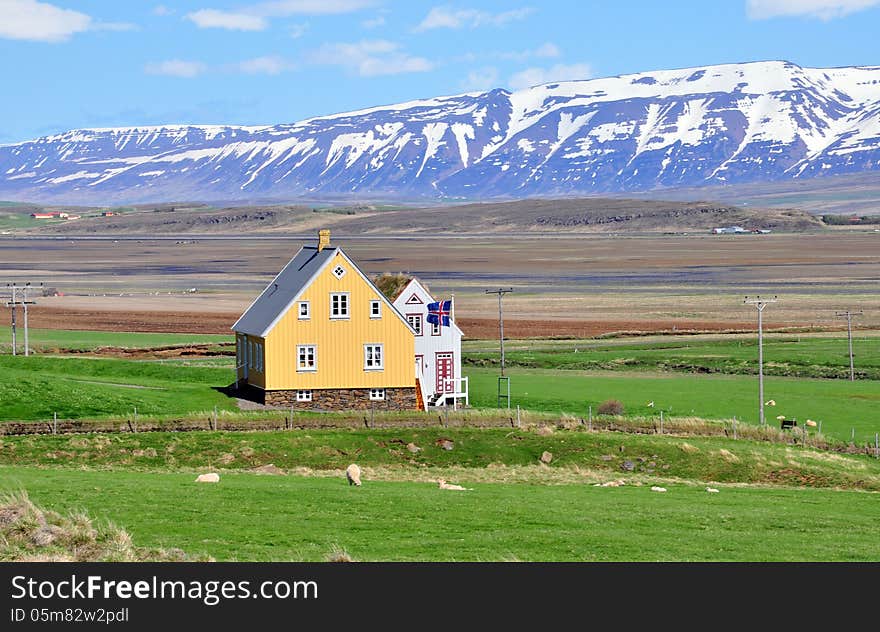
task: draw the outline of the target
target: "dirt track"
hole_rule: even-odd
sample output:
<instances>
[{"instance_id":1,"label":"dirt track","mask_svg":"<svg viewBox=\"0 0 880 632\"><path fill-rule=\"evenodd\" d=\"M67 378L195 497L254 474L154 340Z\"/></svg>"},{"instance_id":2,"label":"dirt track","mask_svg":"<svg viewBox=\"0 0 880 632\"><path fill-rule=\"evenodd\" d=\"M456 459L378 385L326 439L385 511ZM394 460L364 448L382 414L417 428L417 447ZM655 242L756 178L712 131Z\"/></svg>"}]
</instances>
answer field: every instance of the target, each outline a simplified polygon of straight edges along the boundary
<instances>
[{"instance_id":1,"label":"dirt track","mask_svg":"<svg viewBox=\"0 0 880 632\"><path fill-rule=\"evenodd\" d=\"M42 307L31 311L30 326L35 328L75 330L125 331L172 333L231 334L230 327L238 317L239 313L225 313L101 311L78 310ZM754 329L754 322L718 321L683 319L653 321L641 320L532 320L505 318L505 337L518 338L564 336L589 337L616 332L719 331ZM466 337L472 339L493 339L498 337L498 319L480 318L459 318L458 322ZM4 321L8 319L8 313L0 315Z\"/></svg>"}]
</instances>

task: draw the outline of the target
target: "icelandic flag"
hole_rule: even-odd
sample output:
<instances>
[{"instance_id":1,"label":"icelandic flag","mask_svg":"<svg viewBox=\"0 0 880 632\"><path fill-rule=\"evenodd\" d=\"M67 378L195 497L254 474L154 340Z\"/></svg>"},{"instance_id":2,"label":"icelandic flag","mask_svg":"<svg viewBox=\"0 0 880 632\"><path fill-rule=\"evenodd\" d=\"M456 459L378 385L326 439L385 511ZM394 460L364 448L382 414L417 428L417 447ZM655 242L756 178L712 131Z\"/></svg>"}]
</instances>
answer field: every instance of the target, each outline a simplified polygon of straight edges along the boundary
<instances>
[{"instance_id":1,"label":"icelandic flag","mask_svg":"<svg viewBox=\"0 0 880 632\"><path fill-rule=\"evenodd\" d=\"M450 317L452 305L452 299L431 303L428 304L428 314L426 319L428 323L448 327L450 324Z\"/></svg>"}]
</instances>

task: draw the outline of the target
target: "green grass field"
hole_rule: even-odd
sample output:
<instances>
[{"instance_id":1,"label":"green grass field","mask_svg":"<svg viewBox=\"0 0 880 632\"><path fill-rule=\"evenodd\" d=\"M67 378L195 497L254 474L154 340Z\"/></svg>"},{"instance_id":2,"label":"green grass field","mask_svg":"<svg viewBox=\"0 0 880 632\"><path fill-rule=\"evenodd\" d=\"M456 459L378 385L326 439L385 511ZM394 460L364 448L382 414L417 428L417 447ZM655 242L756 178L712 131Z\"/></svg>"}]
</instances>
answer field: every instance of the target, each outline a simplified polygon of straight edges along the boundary
<instances>
[{"instance_id":1,"label":"green grass field","mask_svg":"<svg viewBox=\"0 0 880 632\"><path fill-rule=\"evenodd\" d=\"M208 554L219 560L277 561L322 560L335 548L341 548L357 560L534 560L599 561L626 560L811 560L876 561L880 556L880 507L873 493L808 489L723 487L719 494L707 494L701 486L667 485L668 493L654 493L647 487L600 488L587 485L472 484L472 492L440 491L434 483L366 481L362 488L350 487L340 478L280 477L225 473L218 485L196 485L193 474L89 471L0 466L0 479L5 489L27 489L33 501L56 510L84 509L95 518L112 521L130 531L137 546L182 548L189 554Z\"/></svg>"},{"instance_id":2,"label":"green grass field","mask_svg":"<svg viewBox=\"0 0 880 632\"><path fill-rule=\"evenodd\" d=\"M757 340L754 335L722 338L715 336L671 336L646 340L508 341L505 356L507 367L588 370L638 370L738 374L757 374ZM847 379L849 375L848 344L845 336L832 337L776 335L766 337L764 347L765 375ZM856 376L862 379L880 379L880 337L857 332L854 341ZM496 342L470 341L464 345L466 363L475 366L498 366L500 356Z\"/></svg>"},{"instance_id":3,"label":"green grass field","mask_svg":"<svg viewBox=\"0 0 880 632\"><path fill-rule=\"evenodd\" d=\"M835 454L785 444L720 437L637 435L607 432L559 431L546 437L530 430L454 428L329 430L325 429L267 432L162 432L43 436L10 436L0 439L0 464L38 466L76 465L81 467L195 471L219 469L244 471L271 464L286 470L307 469L317 472L343 469L354 460L364 467L380 470L393 478L422 479L451 468L468 481L503 481L513 478L535 482L575 482L600 477L635 476L647 479L760 484L783 484L880 491L880 460L866 455ZM437 444L439 438L453 439L455 449L445 450ZM545 449L553 455L550 466L540 465L539 459ZM405 446L411 442L422 448L416 455L409 452ZM532 468L519 474L515 468Z\"/></svg>"},{"instance_id":4,"label":"green grass field","mask_svg":"<svg viewBox=\"0 0 880 632\"><path fill-rule=\"evenodd\" d=\"M232 383L232 367L197 366L128 360L40 356L24 357L0 356L0 368L5 378L0 384L0 420L50 420L55 412L63 419L129 415L136 406L140 415L182 415L212 410L236 411L235 401L217 390ZM550 411L586 417L591 405L595 414L601 401L618 398L625 406L627 415L658 416L661 408L667 416L730 419L735 416L744 423L757 423L757 380L752 376L636 372L632 373L510 368L511 405L538 411ZM781 414L804 422L807 418L822 422L822 434L841 440L850 440L852 432L857 443L873 440L880 427L880 394L876 382L768 377L765 382L765 398L774 400L777 406L765 408L768 423L777 425L776 416ZM474 407L493 408L497 405L497 371L489 368L469 367L471 402Z\"/></svg>"},{"instance_id":5,"label":"green grass field","mask_svg":"<svg viewBox=\"0 0 880 632\"><path fill-rule=\"evenodd\" d=\"M84 418L130 414L135 406L142 415L177 414L211 410L216 406L221 410L237 410L235 402L214 388L230 385L233 378L231 369L191 367L112 359L70 358L44 356L0 356L0 370L4 378L0 383L0 420L52 419L54 412L61 418Z\"/></svg>"},{"instance_id":6,"label":"green grass field","mask_svg":"<svg viewBox=\"0 0 880 632\"><path fill-rule=\"evenodd\" d=\"M29 332L29 344L32 349L38 351L58 349L77 350L93 350L99 347L116 347L142 349L175 345L228 343L235 341L231 335L180 334L161 333L117 332L39 329L31 328ZM4 326L0 331L0 352L11 353L11 330ZM23 350L23 330L19 329L17 342L20 354Z\"/></svg>"},{"instance_id":7,"label":"green grass field","mask_svg":"<svg viewBox=\"0 0 880 632\"><path fill-rule=\"evenodd\" d=\"M736 419L749 423L758 423L757 378L749 376L699 375L604 372L583 372L568 370L523 369L509 369L512 405L529 409L565 412L585 418L592 405L594 414L601 402L614 398L622 402L628 415L658 415L661 408L668 416L695 416L710 419ZM880 390L874 381L821 380L772 377L765 379L765 397L776 402L776 407L765 406L766 423L778 426L776 416L783 414L802 422L808 419L822 421L822 434L848 441L854 428L857 442L873 441L875 432L880 432ZM471 401L473 406L492 407L497 406L497 370L471 367L464 372L470 377Z\"/></svg>"}]
</instances>

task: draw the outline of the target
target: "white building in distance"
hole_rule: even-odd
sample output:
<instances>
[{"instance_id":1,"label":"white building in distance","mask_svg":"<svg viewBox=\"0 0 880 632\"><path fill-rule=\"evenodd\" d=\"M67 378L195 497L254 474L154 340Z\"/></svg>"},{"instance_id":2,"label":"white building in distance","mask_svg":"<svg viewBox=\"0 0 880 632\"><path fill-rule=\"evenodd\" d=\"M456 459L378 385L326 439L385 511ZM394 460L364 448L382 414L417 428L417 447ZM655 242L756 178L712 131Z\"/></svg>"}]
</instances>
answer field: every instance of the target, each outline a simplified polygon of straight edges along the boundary
<instances>
[{"instance_id":1,"label":"white building in distance","mask_svg":"<svg viewBox=\"0 0 880 632\"><path fill-rule=\"evenodd\" d=\"M417 279L413 278L404 287L393 301L393 305L405 318L415 332L415 366L423 400L426 407L451 405L456 406L460 403L469 404L468 393L468 379L461 374L461 344L462 332L454 320L454 301L449 319L449 327L428 323L429 304L438 302Z\"/></svg>"}]
</instances>

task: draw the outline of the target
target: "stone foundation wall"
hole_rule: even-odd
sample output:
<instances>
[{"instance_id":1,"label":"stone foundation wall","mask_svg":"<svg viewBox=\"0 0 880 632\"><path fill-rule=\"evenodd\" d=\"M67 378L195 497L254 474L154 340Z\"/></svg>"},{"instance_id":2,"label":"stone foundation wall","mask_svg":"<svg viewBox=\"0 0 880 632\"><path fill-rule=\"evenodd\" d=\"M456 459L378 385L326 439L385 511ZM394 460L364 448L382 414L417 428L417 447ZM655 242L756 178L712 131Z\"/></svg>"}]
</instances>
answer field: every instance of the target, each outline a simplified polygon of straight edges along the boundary
<instances>
[{"instance_id":1,"label":"stone foundation wall","mask_svg":"<svg viewBox=\"0 0 880 632\"><path fill-rule=\"evenodd\" d=\"M371 410L417 410L417 400L415 387L405 387L401 388L385 388L385 400L373 401L369 399L369 389L312 389L312 402L296 402L296 390L277 390L264 392L263 403L267 405L288 407L292 406L296 410Z\"/></svg>"}]
</instances>

